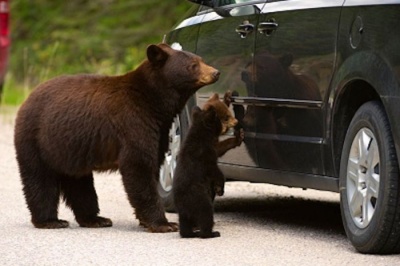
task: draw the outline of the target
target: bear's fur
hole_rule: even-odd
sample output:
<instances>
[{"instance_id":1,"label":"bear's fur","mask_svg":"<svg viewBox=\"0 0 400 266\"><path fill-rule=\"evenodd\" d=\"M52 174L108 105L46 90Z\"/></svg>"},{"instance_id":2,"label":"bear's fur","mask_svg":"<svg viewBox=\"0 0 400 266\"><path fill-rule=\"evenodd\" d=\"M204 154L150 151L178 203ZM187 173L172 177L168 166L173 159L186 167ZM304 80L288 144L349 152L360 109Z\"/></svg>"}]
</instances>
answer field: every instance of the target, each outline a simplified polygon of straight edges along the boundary
<instances>
[{"instance_id":1,"label":"bear's fur","mask_svg":"<svg viewBox=\"0 0 400 266\"><path fill-rule=\"evenodd\" d=\"M179 228L181 237L187 238L192 237L210 238L220 236L219 232L213 232L212 229L214 224L213 217L213 205L212 198L214 194L223 195L225 179L217 164L218 157L217 152L215 147L222 129L222 124L216 113L215 109L211 107L203 111L199 107L194 107L192 114L192 124L178 156L173 182L173 187L174 203L179 216ZM193 232L195 227L199 227L199 232Z\"/></svg>"},{"instance_id":2,"label":"bear's fur","mask_svg":"<svg viewBox=\"0 0 400 266\"><path fill-rule=\"evenodd\" d=\"M219 135L226 133L228 129L234 127L238 122L232 115L228 108L231 100L231 93L227 92L224 97L224 103L219 100L218 94L215 94L207 101L202 110L197 107L193 108L193 121L179 154L173 180L173 186L174 204L179 215L180 235L185 238L192 237L210 238L220 236L219 232L213 232L212 229L214 224L213 217L213 202L215 195L223 196L225 179L217 164L218 157L222 156L230 149L239 146L242 142L244 136L243 131L235 132L235 137L218 142ZM195 231L198 227L199 231Z\"/></svg>"},{"instance_id":3,"label":"bear's fur","mask_svg":"<svg viewBox=\"0 0 400 266\"><path fill-rule=\"evenodd\" d=\"M226 134L229 129L234 128L234 137L227 138L221 141L217 141L215 145L216 152L218 157L223 156L227 151L236 147L240 146L244 139L244 132L242 128L237 128L238 121L233 115L229 108L231 104L232 100L232 91L226 91L223 97L223 101L219 101L219 96L216 92L211 96L203 106L203 110L207 110L211 108L215 110L217 116L221 122L222 128L220 135ZM212 201L215 197L215 193L212 193Z\"/></svg>"},{"instance_id":4,"label":"bear's fur","mask_svg":"<svg viewBox=\"0 0 400 266\"><path fill-rule=\"evenodd\" d=\"M222 103L219 99L219 95L216 93L211 96L203 106L203 110L207 110L210 108L214 108L222 124L222 128L221 135L226 133L230 128L234 128L238 123L238 120L234 117L229 109L232 99L232 93L228 90L224 95ZM220 141L216 144L216 148L218 157L222 156L229 150L236 147L241 145L244 135L243 130L235 130L235 137L230 138Z\"/></svg>"},{"instance_id":5,"label":"bear's fur","mask_svg":"<svg viewBox=\"0 0 400 266\"><path fill-rule=\"evenodd\" d=\"M33 225L38 228L62 228L68 226L68 222L58 219L58 206L60 195L72 210L79 225L83 227L103 227L112 225L112 220L98 216L99 210L96 192L93 183L92 171L106 171L119 169L128 198L141 224L153 232L168 232L177 230L177 224L167 222L162 203L157 191L159 169L168 148L168 133L174 117L179 113L190 96L203 86L215 82L218 78L219 72L202 61L200 57L185 51L177 51L164 44L147 46L147 59L136 69L121 76L83 75L60 76L38 86L21 107L17 115L14 139L18 162L25 198L30 211Z\"/></svg>"}]
</instances>

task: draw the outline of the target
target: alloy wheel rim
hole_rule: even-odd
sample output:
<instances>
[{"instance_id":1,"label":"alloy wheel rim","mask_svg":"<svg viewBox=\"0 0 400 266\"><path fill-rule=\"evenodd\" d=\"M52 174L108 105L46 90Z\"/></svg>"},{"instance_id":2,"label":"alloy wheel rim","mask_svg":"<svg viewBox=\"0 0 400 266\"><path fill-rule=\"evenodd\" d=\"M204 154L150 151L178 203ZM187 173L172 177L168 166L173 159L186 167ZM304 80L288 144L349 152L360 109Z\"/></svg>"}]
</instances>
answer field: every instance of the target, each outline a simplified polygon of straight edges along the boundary
<instances>
[{"instance_id":1,"label":"alloy wheel rim","mask_svg":"<svg viewBox=\"0 0 400 266\"><path fill-rule=\"evenodd\" d=\"M163 190L167 192L171 191L174 172L176 165L176 161L180 146L181 139L180 130L180 124L179 117L176 117L173 122L169 133L169 148L167 153L166 153L164 162L160 169L160 184Z\"/></svg>"},{"instance_id":2,"label":"alloy wheel rim","mask_svg":"<svg viewBox=\"0 0 400 266\"><path fill-rule=\"evenodd\" d=\"M347 182L347 198L350 214L356 226L362 229L368 226L375 212L379 196L380 174L380 161L378 144L372 131L367 128L363 128L358 131L351 146L348 162L346 184Z\"/></svg>"}]
</instances>

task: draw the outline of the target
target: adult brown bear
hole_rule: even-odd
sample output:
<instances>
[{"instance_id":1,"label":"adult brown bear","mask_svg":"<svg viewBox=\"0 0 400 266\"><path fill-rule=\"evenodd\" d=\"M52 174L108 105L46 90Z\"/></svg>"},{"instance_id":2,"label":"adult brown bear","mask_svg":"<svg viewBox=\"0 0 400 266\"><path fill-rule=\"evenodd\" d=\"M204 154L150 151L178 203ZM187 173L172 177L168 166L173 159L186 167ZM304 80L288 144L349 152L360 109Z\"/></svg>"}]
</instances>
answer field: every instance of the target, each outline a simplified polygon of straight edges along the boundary
<instances>
[{"instance_id":1,"label":"adult brown bear","mask_svg":"<svg viewBox=\"0 0 400 266\"><path fill-rule=\"evenodd\" d=\"M38 86L20 108L16 121L14 142L26 201L32 217L32 224L38 228L62 228L68 226L68 222L58 219L58 206L60 195L72 210L79 225L83 227L104 227L112 225L112 220L98 216L99 210L93 179L92 171L106 171L119 169L128 198L141 224L153 232L168 232L177 230L177 224L167 222L162 204L157 192L157 183L160 165L168 148L168 132L174 117L179 113L190 96L203 86L215 82L219 76L219 71L205 64L200 57L185 51L176 51L165 44L151 45L147 48L147 59L135 70L120 76L86 75L61 76L48 81Z\"/></svg>"}]
</instances>

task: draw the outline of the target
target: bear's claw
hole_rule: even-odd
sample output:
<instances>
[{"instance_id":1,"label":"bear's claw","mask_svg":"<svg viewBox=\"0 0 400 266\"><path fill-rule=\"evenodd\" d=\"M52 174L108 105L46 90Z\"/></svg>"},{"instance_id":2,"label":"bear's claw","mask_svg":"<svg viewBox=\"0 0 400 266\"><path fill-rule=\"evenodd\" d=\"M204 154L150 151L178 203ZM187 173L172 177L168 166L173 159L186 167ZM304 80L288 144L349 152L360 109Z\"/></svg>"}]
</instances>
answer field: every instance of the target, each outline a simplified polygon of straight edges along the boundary
<instances>
[{"instance_id":1,"label":"bear's claw","mask_svg":"<svg viewBox=\"0 0 400 266\"><path fill-rule=\"evenodd\" d=\"M79 220L77 219L78 222L81 227L93 228L110 227L112 226L112 222L111 219L106 218L98 216L92 219Z\"/></svg>"},{"instance_id":2,"label":"bear's claw","mask_svg":"<svg viewBox=\"0 0 400 266\"><path fill-rule=\"evenodd\" d=\"M168 222L168 224L166 224L155 226L149 226L147 227L149 232L156 233L164 233L173 232L177 232L179 227L177 223L172 222Z\"/></svg>"},{"instance_id":3,"label":"bear's claw","mask_svg":"<svg viewBox=\"0 0 400 266\"><path fill-rule=\"evenodd\" d=\"M58 219L56 220L51 220L44 222L39 222L41 223L35 222L33 222L33 223L36 228L43 229L56 229L65 228L69 226L69 225L68 221L62 220L58 220Z\"/></svg>"}]
</instances>

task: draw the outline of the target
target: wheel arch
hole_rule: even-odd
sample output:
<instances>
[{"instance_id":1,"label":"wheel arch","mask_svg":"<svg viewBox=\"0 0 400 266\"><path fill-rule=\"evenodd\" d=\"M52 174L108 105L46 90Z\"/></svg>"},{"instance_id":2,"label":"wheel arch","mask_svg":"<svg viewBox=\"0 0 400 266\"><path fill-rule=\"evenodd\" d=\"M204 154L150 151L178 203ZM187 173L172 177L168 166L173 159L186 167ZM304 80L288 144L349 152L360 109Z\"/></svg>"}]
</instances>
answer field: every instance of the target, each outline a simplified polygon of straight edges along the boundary
<instances>
[{"instance_id":1,"label":"wheel arch","mask_svg":"<svg viewBox=\"0 0 400 266\"><path fill-rule=\"evenodd\" d=\"M329 99L333 99L331 110L331 117L328 124L333 154L332 155L334 166L334 174L338 178L340 169L340 158L345 135L350 122L358 108L367 101L376 100L381 102L388 117L390 124L396 148L396 153L400 155L400 123L396 123L397 118L394 114L400 114L400 104L398 104L400 97L399 81L395 75L394 67L390 65L390 60L385 60L384 55L365 50L354 53L346 58L338 60L338 66L331 85L332 89Z\"/></svg>"},{"instance_id":2,"label":"wheel arch","mask_svg":"<svg viewBox=\"0 0 400 266\"><path fill-rule=\"evenodd\" d=\"M345 85L337 99L333 110L332 125L331 124L332 132L332 141L334 164L335 172L337 177L339 176L342 148L348 127L357 110L365 103L369 101L376 100L380 101L379 95L370 84L363 80L352 80Z\"/></svg>"}]
</instances>

